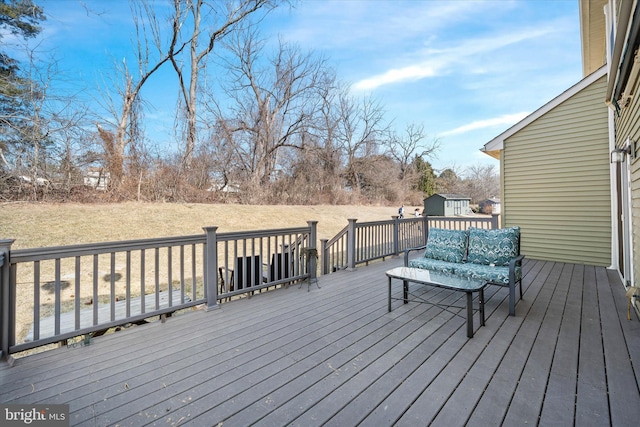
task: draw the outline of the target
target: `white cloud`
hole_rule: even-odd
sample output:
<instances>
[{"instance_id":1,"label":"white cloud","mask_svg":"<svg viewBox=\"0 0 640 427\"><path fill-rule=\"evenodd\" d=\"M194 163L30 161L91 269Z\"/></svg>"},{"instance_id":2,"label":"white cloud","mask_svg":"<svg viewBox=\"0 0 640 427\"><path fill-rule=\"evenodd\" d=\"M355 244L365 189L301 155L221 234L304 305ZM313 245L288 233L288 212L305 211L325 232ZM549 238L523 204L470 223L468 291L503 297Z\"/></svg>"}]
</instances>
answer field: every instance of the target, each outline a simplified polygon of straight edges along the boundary
<instances>
[{"instance_id":1,"label":"white cloud","mask_svg":"<svg viewBox=\"0 0 640 427\"><path fill-rule=\"evenodd\" d=\"M415 64L399 68L394 68L382 73L362 79L353 85L354 90L371 90L389 84L423 79L449 73L448 69L453 67L471 72L477 72L476 58L520 42L545 36L557 30L550 26L540 28L520 29L516 34L512 33L468 40L466 39L457 45L452 47L438 50L429 48L423 50L420 56L430 58Z\"/></svg>"},{"instance_id":2,"label":"white cloud","mask_svg":"<svg viewBox=\"0 0 640 427\"><path fill-rule=\"evenodd\" d=\"M378 52L382 49L393 49L407 41L423 37L425 33L434 34L440 29L447 28L478 13L483 9L497 7L493 2L475 1L373 1L367 0L306 1L302 7L286 12L284 8L275 12L283 14L288 13L295 18L290 26L274 28L286 38L317 49L345 49L372 50ZM507 2L502 2L499 6L503 9L507 6Z\"/></svg>"},{"instance_id":3,"label":"white cloud","mask_svg":"<svg viewBox=\"0 0 640 427\"><path fill-rule=\"evenodd\" d=\"M448 131L442 132L438 135L439 137L460 134L480 129L506 125L510 126L520 121L531 113L525 112L521 112L519 113L503 115L498 117L475 121Z\"/></svg>"},{"instance_id":4,"label":"white cloud","mask_svg":"<svg viewBox=\"0 0 640 427\"><path fill-rule=\"evenodd\" d=\"M359 81L352 87L356 90L365 90L374 89L383 85L403 81L407 81L416 80L424 78L436 76L440 67L431 65L425 63L398 69L393 69L379 75Z\"/></svg>"}]
</instances>

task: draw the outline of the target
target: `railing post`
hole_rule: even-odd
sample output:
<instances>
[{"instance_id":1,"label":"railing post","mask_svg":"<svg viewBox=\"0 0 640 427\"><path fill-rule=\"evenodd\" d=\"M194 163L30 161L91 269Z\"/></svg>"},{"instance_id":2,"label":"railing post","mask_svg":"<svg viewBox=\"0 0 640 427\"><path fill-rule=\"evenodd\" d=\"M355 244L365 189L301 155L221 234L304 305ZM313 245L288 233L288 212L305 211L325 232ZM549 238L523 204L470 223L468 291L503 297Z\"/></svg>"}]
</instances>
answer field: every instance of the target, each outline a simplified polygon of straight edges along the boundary
<instances>
[{"instance_id":1,"label":"railing post","mask_svg":"<svg viewBox=\"0 0 640 427\"><path fill-rule=\"evenodd\" d=\"M427 245L428 235L429 220L427 215L424 215L423 218L423 245Z\"/></svg>"},{"instance_id":2,"label":"railing post","mask_svg":"<svg viewBox=\"0 0 640 427\"><path fill-rule=\"evenodd\" d=\"M317 239L317 225L318 221L306 221L310 228L310 236L309 240L308 249L310 250L309 254L312 254L315 249L316 256L309 255L307 261L309 266L310 282L311 283L317 279L317 267L318 255L316 243Z\"/></svg>"},{"instance_id":3,"label":"railing post","mask_svg":"<svg viewBox=\"0 0 640 427\"><path fill-rule=\"evenodd\" d=\"M320 240L320 253L322 254L321 263L321 274L324 275L329 274L329 259L327 247L328 241L329 240L325 238Z\"/></svg>"},{"instance_id":4,"label":"railing post","mask_svg":"<svg viewBox=\"0 0 640 427\"><path fill-rule=\"evenodd\" d=\"M400 226L400 220L399 216L392 216L393 220L394 220L393 227L393 250L394 256L399 256L399 242L400 238L399 234Z\"/></svg>"},{"instance_id":5,"label":"railing post","mask_svg":"<svg viewBox=\"0 0 640 427\"><path fill-rule=\"evenodd\" d=\"M492 214L491 223L491 225L492 229L499 229L500 227L500 214Z\"/></svg>"},{"instance_id":6,"label":"railing post","mask_svg":"<svg viewBox=\"0 0 640 427\"><path fill-rule=\"evenodd\" d=\"M218 299L217 272L218 267L217 264L218 259L217 254L217 236L216 234L217 226L203 228L206 234L206 247L204 265L205 287L207 291L207 301L205 309L207 311L219 308Z\"/></svg>"},{"instance_id":7,"label":"railing post","mask_svg":"<svg viewBox=\"0 0 640 427\"><path fill-rule=\"evenodd\" d=\"M12 301L13 296L11 291L10 268L10 258L11 246L15 240L9 239L1 239L0 242L0 346L0 360L7 360L9 356L9 349L12 344L14 334L13 330L13 319L15 319L15 313L12 312L12 308L16 306Z\"/></svg>"},{"instance_id":8,"label":"railing post","mask_svg":"<svg viewBox=\"0 0 640 427\"><path fill-rule=\"evenodd\" d=\"M351 271L355 270L356 262L355 256L356 254L356 223L357 219L348 219L347 242L347 270Z\"/></svg>"}]
</instances>

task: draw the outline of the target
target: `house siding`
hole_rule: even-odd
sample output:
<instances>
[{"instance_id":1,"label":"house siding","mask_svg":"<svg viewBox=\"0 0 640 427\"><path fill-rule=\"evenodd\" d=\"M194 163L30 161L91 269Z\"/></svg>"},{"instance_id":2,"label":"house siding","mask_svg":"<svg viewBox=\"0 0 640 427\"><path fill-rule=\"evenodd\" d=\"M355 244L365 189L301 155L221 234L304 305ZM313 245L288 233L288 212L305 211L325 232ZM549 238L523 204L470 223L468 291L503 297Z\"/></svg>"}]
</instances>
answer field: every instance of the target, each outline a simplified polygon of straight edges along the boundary
<instances>
[{"instance_id":1,"label":"house siding","mask_svg":"<svg viewBox=\"0 0 640 427\"><path fill-rule=\"evenodd\" d=\"M632 215L631 228L632 240L631 244L632 248L632 255L633 277L636 278L640 277L640 182L640 152L636 152L636 159L631 160L630 170L631 172L630 182L631 194L631 209ZM621 109L615 123L616 131L616 146L622 146L628 137L636 141L640 140L640 100L636 94L631 100L628 106Z\"/></svg>"},{"instance_id":2,"label":"house siding","mask_svg":"<svg viewBox=\"0 0 640 427\"><path fill-rule=\"evenodd\" d=\"M602 77L505 140L501 161L503 174L502 181L503 226L519 225L522 229L522 253L536 259L604 266L611 265L611 208L607 108L603 101L606 89L606 77Z\"/></svg>"}]
</instances>

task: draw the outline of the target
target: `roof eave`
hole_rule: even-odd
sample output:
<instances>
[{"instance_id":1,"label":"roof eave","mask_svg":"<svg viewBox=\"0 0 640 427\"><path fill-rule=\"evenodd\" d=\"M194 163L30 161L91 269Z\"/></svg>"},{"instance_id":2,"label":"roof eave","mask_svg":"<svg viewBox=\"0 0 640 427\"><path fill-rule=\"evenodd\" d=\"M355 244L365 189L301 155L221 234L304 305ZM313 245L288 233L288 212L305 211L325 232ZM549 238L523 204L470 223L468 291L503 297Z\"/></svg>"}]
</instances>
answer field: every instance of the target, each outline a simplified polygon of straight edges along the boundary
<instances>
[{"instance_id":1,"label":"roof eave","mask_svg":"<svg viewBox=\"0 0 640 427\"><path fill-rule=\"evenodd\" d=\"M505 140L547 113L591 84L606 74L606 66L603 66L593 73L583 79L520 121L509 128L505 131L488 142L484 146L481 150L492 157L499 159L499 154L496 158L495 152L503 149Z\"/></svg>"}]
</instances>

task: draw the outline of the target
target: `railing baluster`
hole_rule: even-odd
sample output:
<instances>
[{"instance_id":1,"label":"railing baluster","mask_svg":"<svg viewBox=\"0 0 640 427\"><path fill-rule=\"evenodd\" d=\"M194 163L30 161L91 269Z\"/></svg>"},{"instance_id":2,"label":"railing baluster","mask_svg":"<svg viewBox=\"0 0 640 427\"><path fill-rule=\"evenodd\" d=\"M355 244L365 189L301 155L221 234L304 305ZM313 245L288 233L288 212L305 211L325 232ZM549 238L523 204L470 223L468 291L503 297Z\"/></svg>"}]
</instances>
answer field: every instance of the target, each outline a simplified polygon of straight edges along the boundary
<instances>
[{"instance_id":1,"label":"railing baluster","mask_svg":"<svg viewBox=\"0 0 640 427\"><path fill-rule=\"evenodd\" d=\"M173 308L173 295L172 262L172 247L168 245L167 250L167 273L168 279L167 277L168 287L168 306ZM157 308L157 310L160 306L159 303ZM159 300L159 294L158 296L158 302Z\"/></svg>"},{"instance_id":2,"label":"railing baluster","mask_svg":"<svg viewBox=\"0 0 640 427\"><path fill-rule=\"evenodd\" d=\"M146 302L145 300L146 296L145 275L146 267L145 269L146 259L146 253L144 248L140 252L140 264L141 270L140 277L141 275L140 282L140 302L141 308L140 313L142 314L146 313Z\"/></svg>"},{"instance_id":3,"label":"railing baluster","mask_svg":"<svg viewBox=\"0 0 640 427\"><path fill-rule=\"evenodd\" d=\"M180 303L185 302L185 250L184 245L180 245L180 260L179 264L180 264L179 270L180 276Z\"/></svg>"},{"instance_id":4,"label":"railing baluster","mask_svg":"<svg viewBox=\"0 0 640 427\"><path fill-rule=\"evenodd\" d=\"M98 306L99 302L98 300L99 296L98 289L98 269L99 267L98 254L94 254L93 259L93 293L92 295L93 321L92 325L96 326L99 322L98 315Z\"/></svg>"},{"instance_id":5,"label":"railing baluster","mask_svg":"<svg viewBox=\"0 0 640 427\"><path fill-rule=\"evenodd\" d=\"M131 251L126 251L125 270L126 277L125 286L125 300L126 298L125 306L126 318L131 317Z\"/></svg>"},{"instance_id":6,"label":"railing baluster","mask_svg":"<svg viewBox=\"0 0 640 427\"><path fill-rule=\"evenodd\" d=\"M34 339L40 339L40 308L41 304L40 287L40 261L34 261L34 319Z\"/></svg>"},{"instance_id":7,"label":"railing baluster","mask_svg":"<svg viewBox=\"0 0 640 427\"><path fill-rule=\"evenodd\" d=\"M74 323L76 331L81 328L80 315L81 289L81 257L76 255L75 259L74 298L74 312L75 321Z\"/></svg>"},{"instance_id":8,"label":"railing baluster","mask_svg":"<svg viewBox=\"0 0 640 427\"><path fill-rule=\"evenodd\" d=\"M154 248L154 268L155 272L154 277L154 294L155 298L154 305L155 310L159 309L160 303L159 299L160 285L160 248Z\"/></svg>"},{"instance_id":9,"label":"railing baluster","mask_svg":"<svg viewBox=\"0 0 640 427\"><path fill-rule=\"evenodd\" d=\"M192 243L191 248L191 271L192 281L191 279L192 287L191 285L192 301L197 299L196 287L197 283L196 284L197 277L196 272L197 256L196 245ZM217 274L215 272L214 277L217 284ZM205 265L203 262L203 268ZM203 281L204 279L204 273L203 275Z\"/></svg>"},{"instance_id":10,"label":"railing baluster","mask_svg":"<svg viewBox=\"0 0 640 427\"><path fill-rule=\"evenodd\" d=\"M58 336L60 333L60 326L61 304L61 287L60 258L56 258L54 262L54 320L54 333Z\"/></svg>"},{"instance_id":11,"label":"railing baluster","mask_svg":"<svg viewBox=\"0 0 640 427\"><path fill-rule=\"evenodd\" d=\"M111 252L110 257L110 275L109 273L110 281L109 279L110 285L110 320L113 321L115 320L115 304L116 300L115 289L115 252Z\"/></svg>"}]
</instances>

